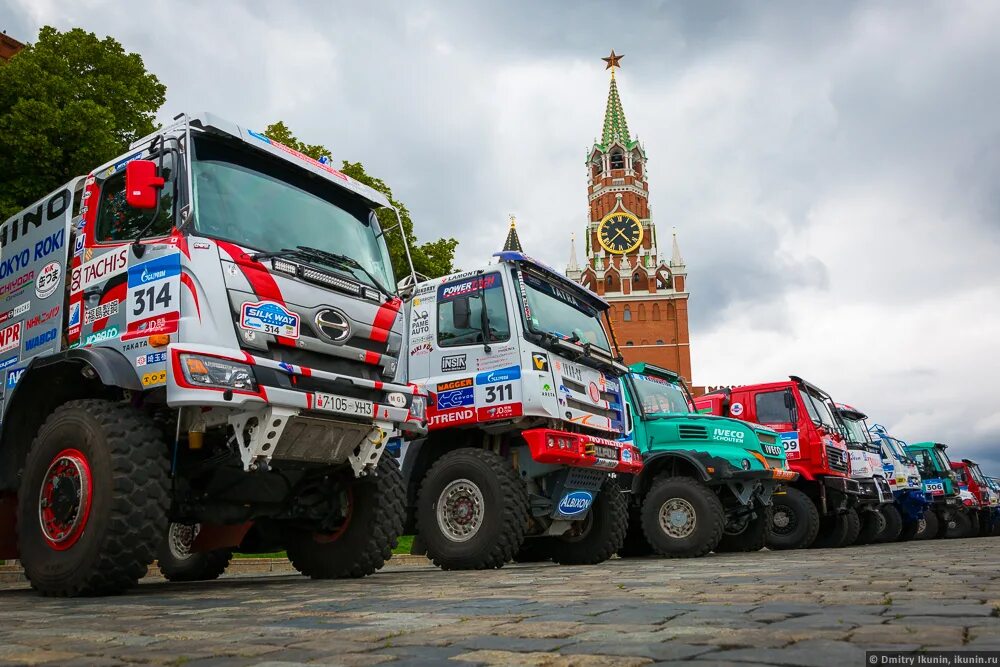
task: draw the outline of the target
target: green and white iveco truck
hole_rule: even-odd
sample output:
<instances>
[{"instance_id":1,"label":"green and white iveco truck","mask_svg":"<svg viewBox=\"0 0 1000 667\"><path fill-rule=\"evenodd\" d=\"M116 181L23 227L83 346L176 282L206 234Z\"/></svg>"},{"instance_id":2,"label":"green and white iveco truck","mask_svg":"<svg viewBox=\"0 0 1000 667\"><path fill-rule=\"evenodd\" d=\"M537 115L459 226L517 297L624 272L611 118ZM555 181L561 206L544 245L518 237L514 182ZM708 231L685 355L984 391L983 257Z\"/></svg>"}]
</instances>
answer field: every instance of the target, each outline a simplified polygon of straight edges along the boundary
<instances>
[{"instance_id":1,"label":"green and white iveco truck","mask_svg":"<svg viewBox=\"0 0 1000 667\"><path fill-rule=\"evenodd\" d=\"M733 419L696 413L692 398L679 374L644 363L633 364L623 384L626 401L631 410L634 443L645 461L642 472L635 476L630 501L629 528L621 556L647 555L652 552L671 557L698 557L713 551L755 551L763 548L770 519L771 498L784 482L793 481L798 475L787 468L781 438L769 428Z\"/></svg>"}]
</instances>

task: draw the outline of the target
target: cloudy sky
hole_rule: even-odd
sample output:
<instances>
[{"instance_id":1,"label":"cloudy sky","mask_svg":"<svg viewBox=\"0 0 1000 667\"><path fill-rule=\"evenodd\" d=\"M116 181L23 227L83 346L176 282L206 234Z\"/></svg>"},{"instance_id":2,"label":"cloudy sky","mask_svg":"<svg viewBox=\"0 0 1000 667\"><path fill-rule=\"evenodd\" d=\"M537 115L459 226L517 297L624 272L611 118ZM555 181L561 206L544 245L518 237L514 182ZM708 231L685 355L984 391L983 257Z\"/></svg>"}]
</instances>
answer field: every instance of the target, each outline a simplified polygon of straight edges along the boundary
<instances>
[{"instance_id":1,"label":"cloudy sky","mask_svg":"<svg viewBox=\"0 0 1000 667\"><path fill-rule=\"evenodd\" d=\"M157 2L9 0L0 7L0 29L29 42L43 24L110 34L138 53L169 89L163 120L182 110L210 109L256 129L281 118L305 141L329 145L336 159L360 160L411 208L420 237L459 237L458 263L466 268L482 262L503 242L508 212L517 214L521 238L528 251L561 268L568 259L568 236L586 225L585 154L601 127L609 79L600 59L613 48L626 55L618 81L629 124L648 150L653 216L663 241L675 226L690 275L694 377L698 384L738 384L803 375L845 402L854 403L906 440L936 439L952 444L952 454L976 457L1000 475L1000 364L994 351L1000 336L1000 39L1000 3L970 1L855 3L750 2L504 3Z\"/></svg>"}]
</instances>

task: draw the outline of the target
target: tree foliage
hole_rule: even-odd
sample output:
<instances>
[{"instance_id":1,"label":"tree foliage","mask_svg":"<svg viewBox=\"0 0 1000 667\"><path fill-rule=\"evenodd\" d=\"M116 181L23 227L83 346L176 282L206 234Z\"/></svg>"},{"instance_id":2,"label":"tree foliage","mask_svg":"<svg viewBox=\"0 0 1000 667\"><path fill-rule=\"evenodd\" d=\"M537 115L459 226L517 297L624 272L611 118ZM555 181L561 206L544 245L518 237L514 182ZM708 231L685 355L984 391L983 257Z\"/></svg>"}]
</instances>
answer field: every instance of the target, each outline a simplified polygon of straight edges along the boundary
<instances>
[{"instance_id":1,"label":"tree foliage","mask_svg":"<svg viewBox=\"0 0 1000 667\"><path fill-rule=\"evenodd\" d=\"M126 151L129 143L153 131L156 127L154 115L164 102L166 89L155 76L147 71L140 55L126 52L119 42L110 37L100 38L77 27L64 33L46 25L41 30L37 40L0 67L0 173L0 222L57 187Z\"/></svg>"},{"instance_id":2,"label":"tree foliage","mask_svg":"<svg viewBox=\"0 0 1000 667\"><path fill-rule=\"evenodd\" d=\"M458 242L455 238L442 238L430 242L418 243L413 228L413 223L407 207L394 197L391 189L383 180L368 174L360 162L351 162L344 160L340 170L352 178L384 194L393 206L398 210L415 269L419 273L429 277L438 277L452 272L454 255ZM298 140L283 122L279 121L268 126L263 133L269 138L316 159L331 155L330 151L322 145L310 145ZM388 231L386 238L395 274L398 278L408 275L410 270L406 258L402 238L398 231ZM395 214L389 210L381 210L379 214L379 221L384 230L390 230L398 226Z\"/></svg>"}]
</instances>

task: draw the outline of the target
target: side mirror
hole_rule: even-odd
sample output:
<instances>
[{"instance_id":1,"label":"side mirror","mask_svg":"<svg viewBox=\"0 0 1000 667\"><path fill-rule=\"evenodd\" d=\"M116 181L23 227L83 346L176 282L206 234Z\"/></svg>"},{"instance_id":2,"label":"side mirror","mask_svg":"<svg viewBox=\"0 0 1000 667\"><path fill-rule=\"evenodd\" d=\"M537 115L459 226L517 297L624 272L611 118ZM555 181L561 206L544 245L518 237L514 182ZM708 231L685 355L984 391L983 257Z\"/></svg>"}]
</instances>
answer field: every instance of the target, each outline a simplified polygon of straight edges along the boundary
<instances>
[{"instance_id":1,"label":"side mirror","mask_svg":"<svg viewBox=\"0 0 1000 667\"><path fill-rule=\"evenodd\" d=\"M632 412L632 408L631 404L627 400L624 403L625 427L625 436L632 435L634 428Z\"/></svg>"},{"instance_id":2,"label":"side mirror","mask_svg":"<svg viewBox=\"0 0 1000 667\"><path fill-rule=\"evenodd\" d=\"M416 287L416 283L414 280L412 275L408 275L397 282L397 293L399 297L405 301L407 301L414 295Z\"/></svg>"},{"instance_id":3,"label":"side mirror","mask_svg":"<svg viewBox=\"0 0 1000 667\"><path fill-rule=\"evenodd\" d=\"M784 402L784 406L790 411L795 408L795 402L794 397L791 391L786 390L783 396Z\"/></svg>"},{"instance_id":4,"label":"side mirror","mask_svg":"<svg viewBox=\"0 0 1000 667\"><path fill-rule=\"evenodd\" d=\"M156 163L150 160L133 160L126 165L126 201L129 206L142 210L152 210L157 207L159 200L159 192L164 187L165 181L158 173Z\"/></svg>"},{"instance_id":5,"label":"side mirror","mask_svg":"<svg viewBox=\"0 0 1000 667\"><path fill-rule=\"evenodd\" d=\"M469 298L466 296L457 299L453 301L453 323L456 329L471 329L471 310Z\"/></svg>"}]
</instances>

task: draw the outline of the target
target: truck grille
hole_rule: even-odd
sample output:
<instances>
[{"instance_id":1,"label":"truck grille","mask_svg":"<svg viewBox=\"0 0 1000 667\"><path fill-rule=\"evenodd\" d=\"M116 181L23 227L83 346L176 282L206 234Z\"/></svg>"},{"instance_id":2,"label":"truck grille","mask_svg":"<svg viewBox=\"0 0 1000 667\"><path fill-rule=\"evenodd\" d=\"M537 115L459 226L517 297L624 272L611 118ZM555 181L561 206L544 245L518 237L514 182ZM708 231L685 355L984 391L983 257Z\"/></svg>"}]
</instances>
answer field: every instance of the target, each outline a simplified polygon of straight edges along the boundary
<instances>
[{"instance_id":1,"label":"truck grille","mask_svg":"<svg viewBox=\"0 0 1000 667\"><path fill-rule=\"evenodd\" d=\"M704 426L694 425L679 425L679 438L682 439L703 440L707 439L707 430Z\"/></svg>"},{"instance_id":2,"label":"truck grille","mask_svg":"<svg viewBox=\"0 0 1000 667\"><path fill-rule=\"evenodd\" d=\"M848 455L845 451L829 445L826 448L830 468L836 471L847 473L848 469Z\"/></svg>"},{"instance_id":3,"label":"truck grille","mask_svg":"<svg viewBox=\"0 0 1000 667\"><path fill-rule=\"evenodd\" d=\"M323 354L311 351L282 346L269 346L267 353L263 354L257 350L251 350L251 353L269 357L273 360L344 375L363 378L374 381L383 379L380 374L380 367L358 361Z\"/></svg>"}]
</instances>

